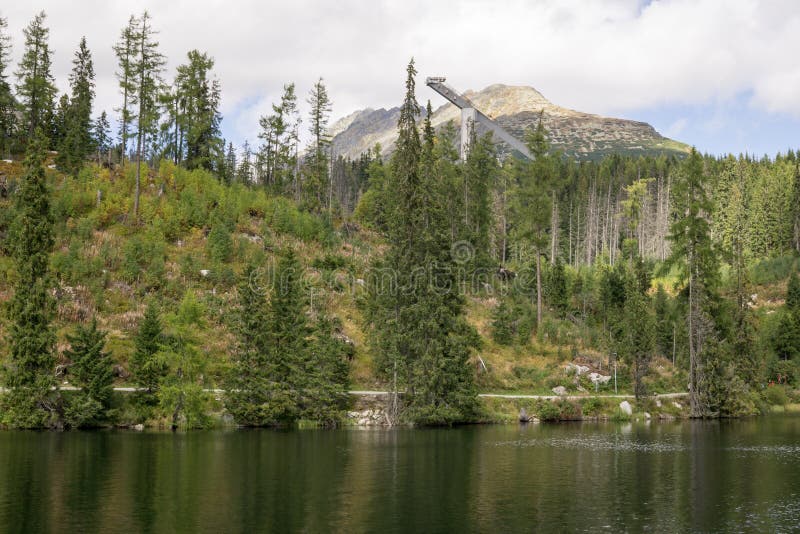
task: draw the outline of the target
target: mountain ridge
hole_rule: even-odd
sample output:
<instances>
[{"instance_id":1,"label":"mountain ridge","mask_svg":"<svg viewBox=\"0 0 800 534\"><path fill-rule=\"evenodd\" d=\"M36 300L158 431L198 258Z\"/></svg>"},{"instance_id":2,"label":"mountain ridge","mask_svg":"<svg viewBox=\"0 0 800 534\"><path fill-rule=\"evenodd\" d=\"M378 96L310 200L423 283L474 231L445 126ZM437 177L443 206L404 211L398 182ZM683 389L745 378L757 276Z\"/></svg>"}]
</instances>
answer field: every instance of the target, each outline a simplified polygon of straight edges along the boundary
<instances>
[{"instance_id":1,"label":"mountain ridge","mask_svg":"<svg viewBox=\"0 0 800 534\"><path fill-rule=\"evenodd\" d=\"M552 103L533 87L493 84L479 91L468 90L464 93L480 111L495 121L517 138L523 139L526 128L535 126L541 113L552 148L576 159L598 159L611 153L651 155L662 153L680 155L688 152L689 146L665 137L645 122L603 116L569 109ZM379 143L384 156L389 155L393 150L400 107L358 110L336 121L330 129L334 154L355 159ZM452 121L455 126L460 126L460 111L452 103L445 103L433 111L431 122L437 129ZM510 147L501 142L498 147L501 155L510 153ZM479 135L484 133L479 126Z\"/></svg>"}]
</instances>

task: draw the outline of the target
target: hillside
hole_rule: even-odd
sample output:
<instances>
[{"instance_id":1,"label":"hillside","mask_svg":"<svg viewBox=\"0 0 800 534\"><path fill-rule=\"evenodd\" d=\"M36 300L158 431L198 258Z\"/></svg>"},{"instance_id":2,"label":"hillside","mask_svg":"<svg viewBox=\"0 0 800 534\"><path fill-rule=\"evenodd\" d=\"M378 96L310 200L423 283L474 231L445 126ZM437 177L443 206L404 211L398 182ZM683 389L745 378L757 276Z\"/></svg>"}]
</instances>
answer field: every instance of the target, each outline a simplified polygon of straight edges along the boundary
<instances>
[{"instance_id":1,"label":"hillside","mask_svg":"<svg viewBox=\"0 0 800 534\"><path fill-rule=\"evenodd\" d=\"M685 153L689 150L686 145L664 137L647 123L606 117L572 110L555 105L532 87L495 84L477 92L468 91L464 94L474 102L478 109L516 136L522 138L525 129L536 125L541 111L553 149L563 151L566 155L578 159L599 159L608 154L615 153L633 155L654 155L662 153ZM353 159L380 143L385 155L392 151L395 140L399 108L387 109L366 109L352 113L336 122L331 129L333 152ZM457 127L460 123L460 111L449 103L436 108L432 116L432 123L437 129L451 120ZM442 99L432 91L426 88L430 94L420 98L430 98L434 104ZM501 152L507 148L501 144Z\"/></svg>"}]
</instances>

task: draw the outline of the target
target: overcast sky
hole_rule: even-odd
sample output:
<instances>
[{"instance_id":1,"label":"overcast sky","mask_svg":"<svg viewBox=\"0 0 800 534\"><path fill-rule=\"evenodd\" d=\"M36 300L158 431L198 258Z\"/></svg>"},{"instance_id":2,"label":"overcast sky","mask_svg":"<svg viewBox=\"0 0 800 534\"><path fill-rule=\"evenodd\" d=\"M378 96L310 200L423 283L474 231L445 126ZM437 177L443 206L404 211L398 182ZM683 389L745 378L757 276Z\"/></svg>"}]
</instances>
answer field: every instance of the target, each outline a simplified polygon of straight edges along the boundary
<instances>
[{"instance_id":1,"label":"overcast sky","mask_svg":"<svg viewBox=\"0 0 800 534\"><path fill-rule=\"evenodd\" d=\"M0 15L8 19L15 61L22 54L22 30L38 10L46 10L54 58L54 72L60 89L65 89L72 56L83 34L94 55L97 78L97 110L111 111L121 103L114 74L116 61L111 48L130 14L149 10L168 64L167 80L193 47L213 55L223 90L223 134L238 145L246 139L257 143L258 119L279 98L283 83L294 81L303 102L314 79L324 77L334 104L334 119L364 107L391 107L402 101L405 64L414 55L419 72L418 99L440 105L445 101L423 85L425 75L445 75L458 90L477 89L496 83L531 85L556 104L587 112L648 121L665 135L697 146L702 151L765 154L800 147L800 0L667 0L663 1L619 0L600 1L494 0L445 1L389 0L174 0L118 2L103 0L25 0L3 2Z\"/></svg>"}]
</instances>

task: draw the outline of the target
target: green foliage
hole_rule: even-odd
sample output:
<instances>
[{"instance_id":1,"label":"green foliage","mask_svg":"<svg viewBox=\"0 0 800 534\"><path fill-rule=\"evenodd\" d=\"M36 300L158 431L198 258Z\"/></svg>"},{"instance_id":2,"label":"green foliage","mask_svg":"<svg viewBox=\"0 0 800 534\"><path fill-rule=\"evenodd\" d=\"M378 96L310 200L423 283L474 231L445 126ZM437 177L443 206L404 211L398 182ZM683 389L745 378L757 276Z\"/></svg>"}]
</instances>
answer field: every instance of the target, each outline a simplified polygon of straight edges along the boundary
<instances>
[{"instance_id":1,"label":"green foliage","mask_svg":"<svg viewBox=\"0 0 800 534\"><path fill-rule=\"evenodd\" d=\"M73 400L72 412L69 418L76 426L94 426L101 423L107 419L113 391L112 361L110 353L104 351L106 332L98 330L96 318L88 326L78 325L74 334L66 336L71 348L63 353L72 363L69 373L73 378L72 383L82 389Z\"/></svg>"},{"instance_id":2,"label":"green foliage","mask_svg":"<svg viewBox=\"0 0 800 534\"><path fill-rule=\"evenodd\" d=\"M473 418L476 412L474 373L469 363L470 351L480 343L477 334L464 318L463 299L457 290L457 260L451 253L450 214L446 212L450 166L446 157L440 157L435 151L433 128L427 115L422 142L415 122L419 109L414 92L416 71L412 60L407 67L406 96L400 112L397 146L386 185L387 231L390 246L385 256L373 265L374 272L385 272L387 268L397 287L382 288L377 277L371 277L366 311L371 346L379 372L395 386L406 388L406 417L420 424L448 424Z\"/></svg>"},{"instance_id":3,"label":"green foliage","mask_svg":"<svg viewBox=\"0 0 800 534\"><path fill-rule=\"evenodd\" d=\"M20 127L26 140L30 142L35 135L36 130L40 129L44 132L49 128L48 117L53 114L56 91L55 83L51 71L53 53L49 46L49 29L44 26L46 15L42 10L23 31L25 36L24 52L17 71L18 83L16 87L22 114ZM44 149L48 148L47 144Z\"/></svg>"},{"instance_id":4,"label":"green foliage","mask_svg":"<svg viewBox=\"0 0 800 534\"><path fill-rule=\"evenodd\" d=\"M163 329L158 308L152 300L147 307L135 338L135 351L130 362L130 366L135 381L149 393L157 392L161 380L166 374L168 370L168 362L164 360L163 347L164 340Z\"/></svg>"},{"instance_id":5,"label":"green foliage","mask_svg":"<svg viewBox=\"0 0 800 534\"><path fill-rule=\"evenodd\" d=\"M515 331L514 325L515 319L513 310L503 298L492 311L492 336L495 342L502 345L511 345L515 339L514 335Z\"/></svg>"},{"instance_id":6,"label":"green foliage","mask_svg":"<svg viewBox=\"0 0 800 534\"><path fill-rule=\"evenodd\" d=\"M775 385L767 388L764 394L766 401L772 406L784 406L789 403L789 398L787 394L785 386Z\"/></svg>"},{"instance_id":7,"label":"green foliage","mask_svg":"<svg viewBox=\"0 0 800 534\"><path fill-rule=\"evenodd\" d=\"M212 228L209 234L206 247L208 255L213 261L221 263L229 261L233 253L233 242L230 231L225 224L217 223Z\"/></svg>"},{"instance_id":8,"label":"green foliage","mask_svg":"<svg viewBox=\"0 0 800 534\"><path fill-rule=\"evenodd\" d=\"M54 370L55 362L54 346L55 335L51 326L54 303L50 293L49 254L54 244L53 220L50 211L50 202L43 165L45 140L39 130L31 142L24 166L25 170L14 198L15 217L13 222L9 246L15 269L14 292L7 308L9 353L4 373L5 385L13 391L3 397L4 424L16 427L33 427L51 425L57 417L58 397L50 390L55 384Z\"/></svg>"},{"instance_id":9,"label":"green foliage","mask_svg":"<svg viewBox=\"0 0 800 534\"><path fill-rule=\"evenodd\" d=\"M94 94L94 71L92 59L84 37L80 42L79 48L76 52L73 61L73 69L70 75L71 98L64 119L64 135L58 146L57 165L66 172L76 176L82 167L88 155L93 150L92 123L91 117Z\"/></svg>"}]
</instances>

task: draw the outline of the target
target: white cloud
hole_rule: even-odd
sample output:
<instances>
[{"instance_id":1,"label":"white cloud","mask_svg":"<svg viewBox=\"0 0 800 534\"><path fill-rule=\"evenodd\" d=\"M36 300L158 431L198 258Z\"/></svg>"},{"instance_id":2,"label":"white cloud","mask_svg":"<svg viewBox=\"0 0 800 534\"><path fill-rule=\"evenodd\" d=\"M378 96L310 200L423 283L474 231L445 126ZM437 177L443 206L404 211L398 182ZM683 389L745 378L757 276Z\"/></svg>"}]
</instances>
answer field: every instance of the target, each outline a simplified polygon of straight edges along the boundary
<instances>
[{"instance_id":1,"label":"white cloud","mask_svg":"<svg viewBox=\"0 0 800 534\"><path fill-rule=\"evenodd\" d=\"M64 88L72 54L84 33L95 57L98 80L98 108L110 111L120 104L114 81L115 59L110 48L130 13L148 9L153 16L163 51L169 58L169 76L191 48L207 51L217 60L216 72L222 81L226 130L237 138L254 140L258 116L279 96L284 82L296 81L301 101L317 76L326 78L337 118L359 108L397 105L403 96L404 65L414 55L420 75L419 100L442 101L421 84L425 75L446 75L458 89L478 89L493 83L532 85L556 103L584 111L611 114L670 104L705 104L751 93L751 105L771 113L800 115L800 3L790 0L763 2L752 0L667 0L648 3L637 0L581 1L472 0L431 2L423 0L323 1L192 0L122 3L99 0L40 0L38 8L23 2L9 2L1 11L9 20L16 58L22 53L22 29L40 7L47 11L55 57L55 73Z\"/></svg>"}]
</instances>

